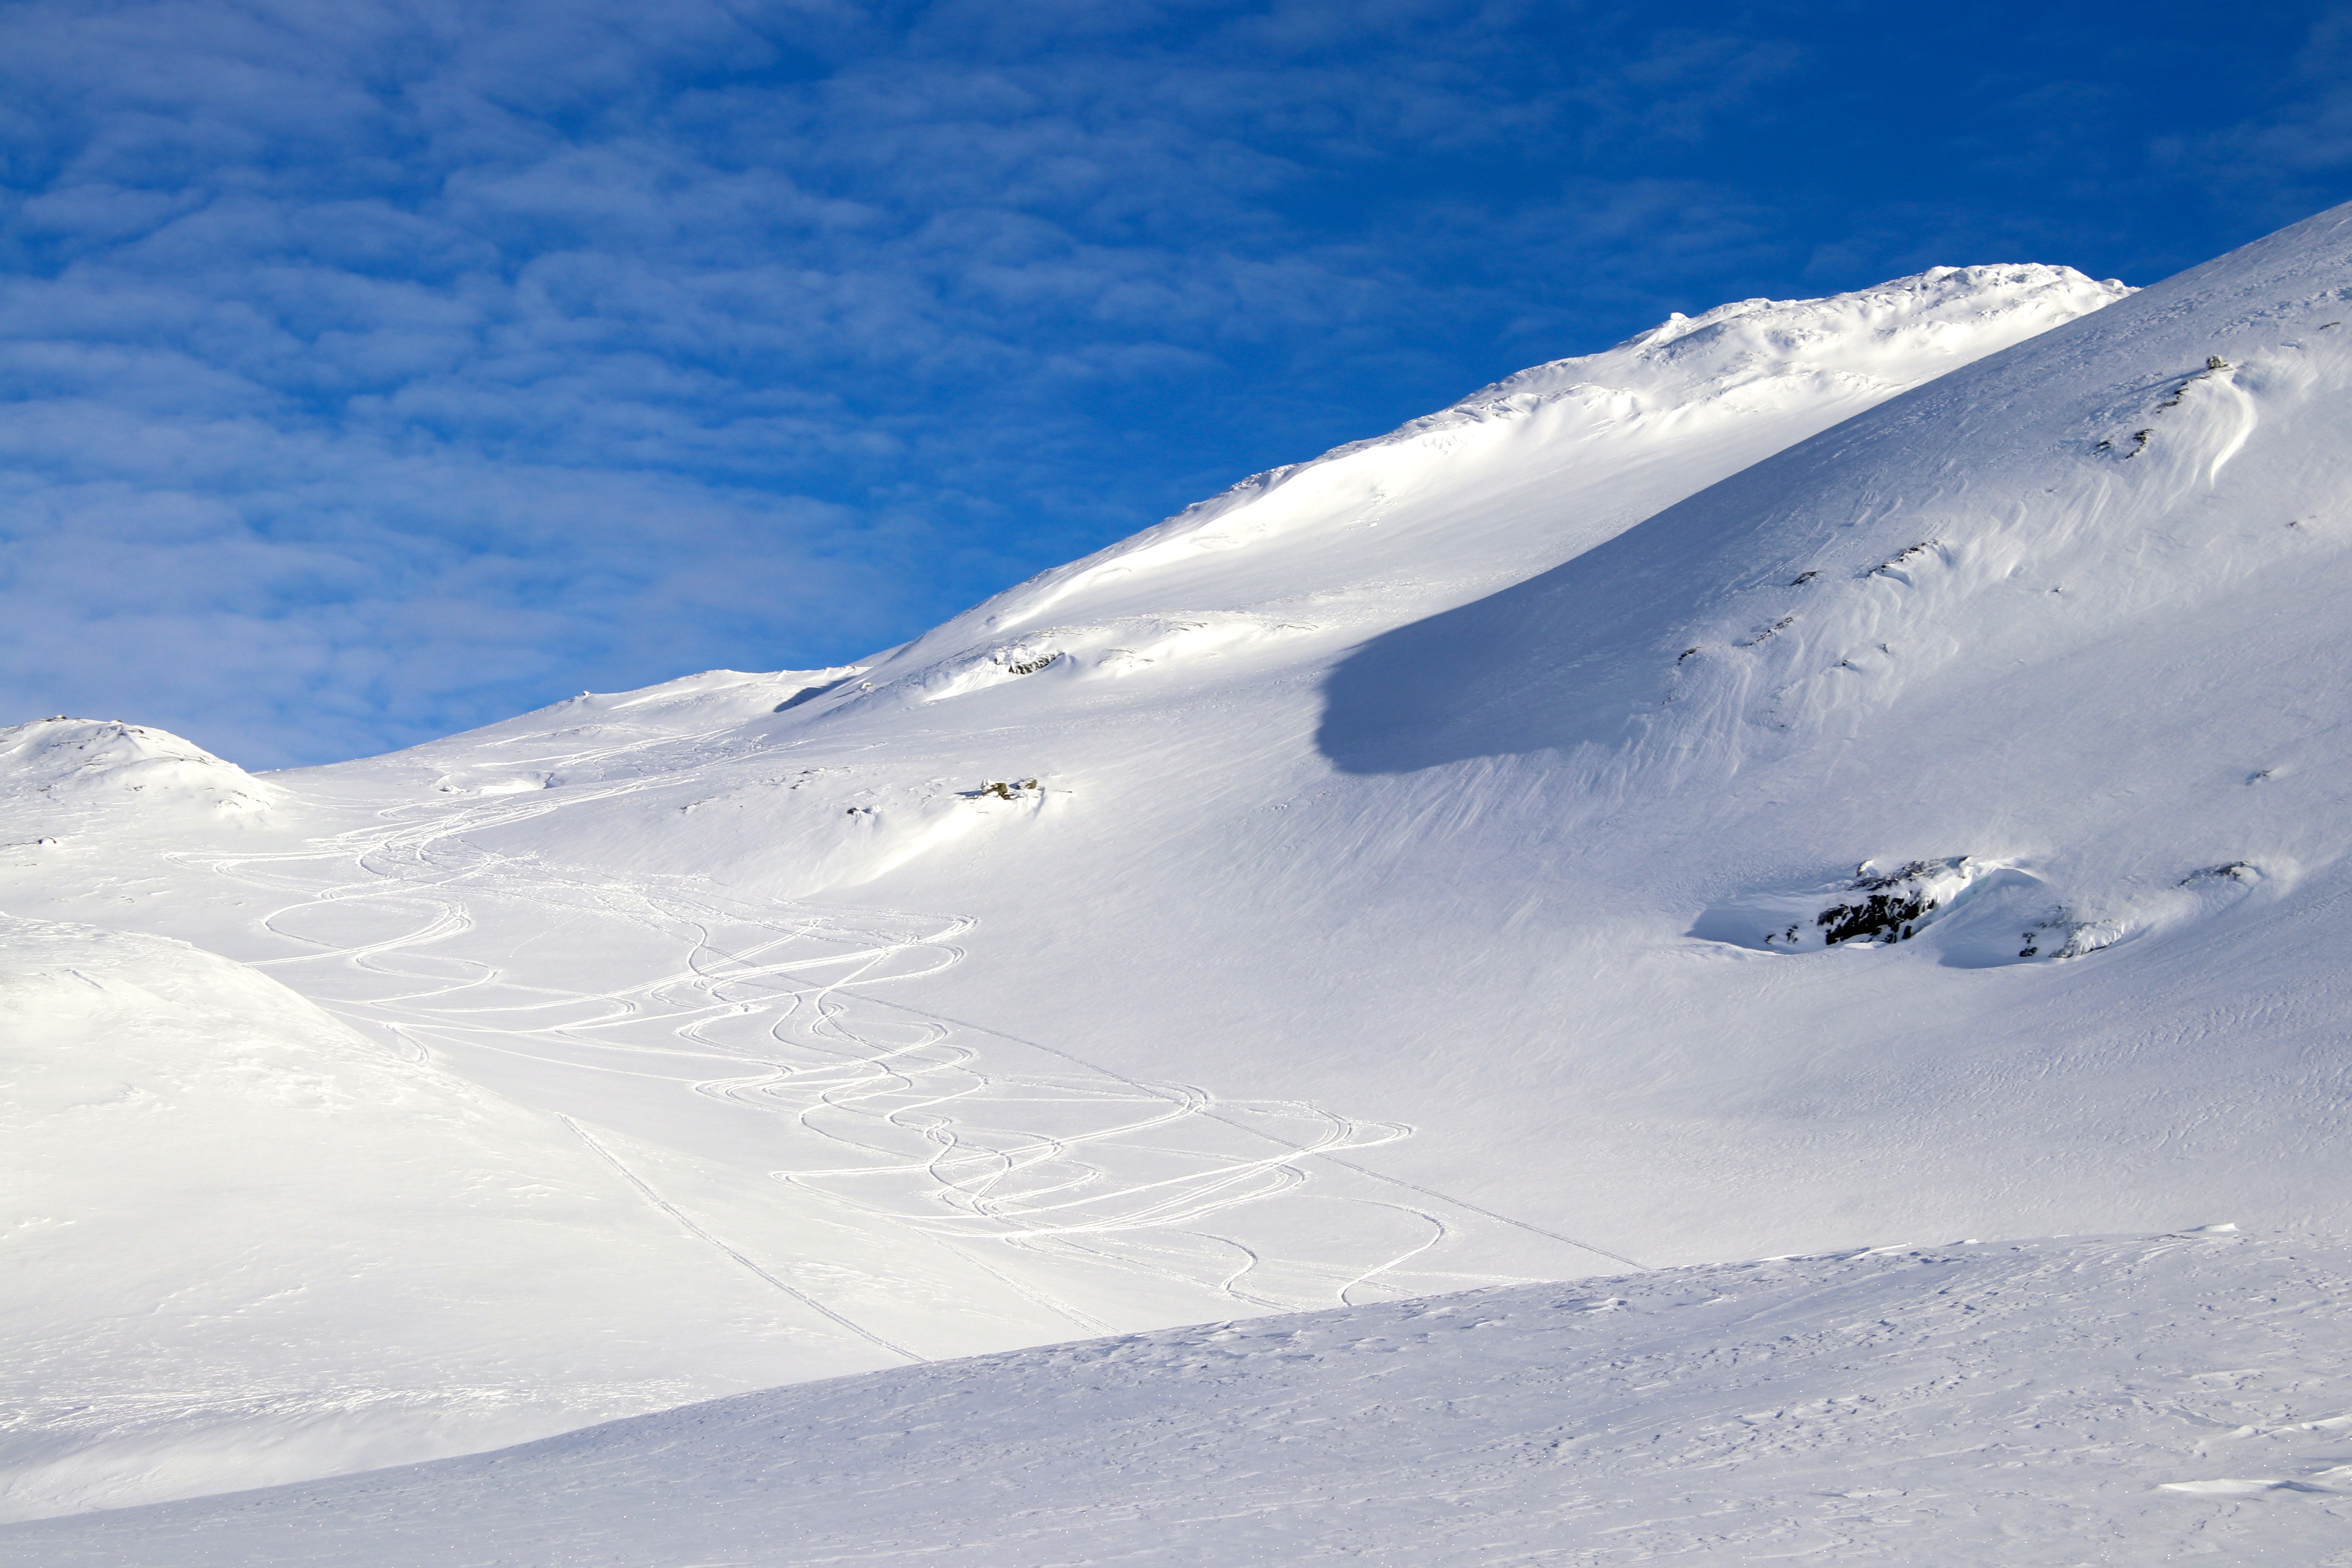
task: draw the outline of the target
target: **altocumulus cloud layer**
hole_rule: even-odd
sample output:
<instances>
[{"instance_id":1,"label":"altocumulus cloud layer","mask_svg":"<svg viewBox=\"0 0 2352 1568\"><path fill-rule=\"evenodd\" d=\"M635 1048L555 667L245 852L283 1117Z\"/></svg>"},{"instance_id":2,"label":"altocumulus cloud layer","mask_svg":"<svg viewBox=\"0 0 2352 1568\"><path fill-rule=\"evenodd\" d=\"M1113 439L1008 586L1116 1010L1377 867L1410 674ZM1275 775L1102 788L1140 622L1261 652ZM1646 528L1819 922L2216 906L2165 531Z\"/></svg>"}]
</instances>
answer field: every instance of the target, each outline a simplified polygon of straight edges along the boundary
<instances>
[{"instance_id":1,"label":"altocumulus cloud layer","mask_svg":"<svg viewBox=\"0 0 2352 1568\"><path fill-rule=\"evenodd\" d=\"M826 4L62 3L29 0L0 20L0 722L63 710L166 723L257 766L381 750L551 700L719 665L805 668L865 653L1012 579L1126 531L1248 469L1379 429L1528 362L1596 347L1664 314L1751 293L1822 292L1937 262L2049 258L2145 280L2331 200L2352 152L2345 18L2328 6L2281 6L2259 18L1993 6L1887 29L1883 6L1691 6L1663 30L1622 6Z\"/></svg>"}]
</instances>

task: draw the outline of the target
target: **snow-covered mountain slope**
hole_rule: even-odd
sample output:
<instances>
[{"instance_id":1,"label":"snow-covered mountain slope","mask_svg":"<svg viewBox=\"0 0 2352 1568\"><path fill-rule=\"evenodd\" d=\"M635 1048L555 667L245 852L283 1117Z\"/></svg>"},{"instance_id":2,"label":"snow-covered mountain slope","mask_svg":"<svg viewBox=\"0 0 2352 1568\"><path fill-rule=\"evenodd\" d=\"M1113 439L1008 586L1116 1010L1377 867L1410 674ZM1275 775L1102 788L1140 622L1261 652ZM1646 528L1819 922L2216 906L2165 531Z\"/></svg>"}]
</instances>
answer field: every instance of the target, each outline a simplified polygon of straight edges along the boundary
<instances>
[{"instance_id":1,"label":"snow-covered mountain slope","mask_svg":"<svg viewBox=\"0 0 2352 1568\"><path fill-rule=\"evenodd\" d=\"M832 708L850 710L939 701L1054 668L1061 679L1125 679L1272 645L1273 662L1302 663L1337 630L1356 636L1523 578L1612 536L1664 504L1922 382L2126 295L2120 282L2095 283L2067 268L2021 266L1937 269L1866 290L1812 301L1747 300L1667 322L1606 352L1530 368L1386 436L1251 478L1150 530L997 596L880 660L832 699Z\"/></svg>"},{"instance_id":2,"label":"snow-covered mountain slope","mask_svg":"<svg viewBox=\"0 0 2352 1568\"><path fill-rule=\"evenodd\" d=\"M2343 1563L2352 1526L2352 1254L2342 1239L2204 1237L1913 1247L1496 1290L1076 1343L761 1393L605 1426L504 1452L266 1491L0 1529L0 1562L52 1568L245 1568L330 1563L358 1568L627 1563L632 1568L946 1561L982 1567L1351 1562L1415 1567L1784 1561L1999 1568L2173 1562Z\"/></svg>"},{"instance_id":3,"label":"snow-covered mountain slope","mask_svg":"<svg viewBox=\"0 0 2352 1568\"><path fill-rule=\"evenodd\" d=\"M469 1243L482 1302L416 1330L414 1363L514 1394L477 1441L646 1406L645 1386L571 1353L592 1301L663 1343L645 1377L692 1394L1206 1319L1937 1235L2159 1230L2214 1221L2341 1229L2346 1198L2329 725L2332 425L2346 379L2326 310L2352 281L2352 247L2334 214L2139 296L2045 268L1962 268L1803 305L1748 302L1511 380L1391 437L1261 479L852 669L698 676L635 694L591 697L387 758L270 777L263 812L154 811L131 792L0 794L0 908L26 919L172 935L271 976L412 1070L513 1110L518 1162L569 1193L585 1157L687 1276L723 1274L777 1327L766 1340L685 1327L648 1292L580 1287L621 1267L598 1237L554 1268ZM74 1498L130 1502L182 1489L165 1468L92 1455ZM343 1361L303 1373L320 1399L383 1386L382 1358L356 1306ZM238 1439L288 1475L359 1461L263 1422ZM514 1301L550 1325L484 1374L477 1352ZM327 1193L272 1218L289 1237L345 1236L342 1204ZM181 1331L225 1347L277 1288L257 1273L251 1296ZM464 1425L455 1407L368 1452L446 1452ZM121 1300L151 1313L166 1288L124 1272ZM122 1375L160 1413L174 1385Z\"/></svg>"},{"instance_id":4,"label":"snow-covered mountain slope","mask_svg":"<svg viewBox=\"0 0 2352 1568\"><path fill-rule=\"evenodd\" d=\"M717 1374L745 1387L890 1359L691 1237L614 1179L618 1161L659 1173L660 1158L528 1110L371 1042L259 971L163 938L0 917L0 1187L9 1194L8 1288L0 1293L0 1383L10 1415L0 1442L16 1513L60 1512L136 1493L180 1495L478 1447L496 1434L530 1435L704 1394ZM837 1220L809 1213L803 1230L813 1249L858 1250ZM731 1372L713 1366L710 1345L727 1345Z\"/></svg>"}]
</instances>

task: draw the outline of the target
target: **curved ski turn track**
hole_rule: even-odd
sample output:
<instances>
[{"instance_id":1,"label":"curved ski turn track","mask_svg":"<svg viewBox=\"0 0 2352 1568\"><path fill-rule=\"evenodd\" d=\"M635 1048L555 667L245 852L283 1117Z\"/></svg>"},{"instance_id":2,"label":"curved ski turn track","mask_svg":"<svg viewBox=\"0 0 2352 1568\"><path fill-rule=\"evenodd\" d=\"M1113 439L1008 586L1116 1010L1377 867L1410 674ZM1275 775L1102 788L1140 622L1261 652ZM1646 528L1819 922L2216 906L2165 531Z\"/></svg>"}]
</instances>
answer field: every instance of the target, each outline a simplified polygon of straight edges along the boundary
<instances>
[{"instance_id":1,"label":"curved ski turn track","mask_svg":"<svg viewBox=\"0 0 2352 1568\"><path fill-rule=\"evenodd\" d=\"M909 1361L923 1355L749 1257L615 1147L634 1139L725 1159L822 1199L871 1231L928 1238L1085 1334L1137 1327L1133 1313L1088 1309L1069 1280L1114 1279L1114 1300L1161 1299L1171 1316L1294 1310L1634 1264L1632 1259L1387 1175L1349 1158L1411 1135L1407 1125L1353 1118L1302 1100L1227 1100L1201 1086L1134 1079L1054 1047L925 1011L912 984L965 960L966 917L807 904L754 906L687 877L619 878L481 847L480 834L671 781L664 772L602 784L384 807L365 826L279 853L184 853L173 858L284 898L260 924L291 951L255 962L420 1065L429 1063L557 1114L632 1189L693 1237L840 1328ZM1514 1268L1495 1268L1498 1224L1541 1239L1544 1256L1501 1237Z\"/></svg>"}]
</instances>

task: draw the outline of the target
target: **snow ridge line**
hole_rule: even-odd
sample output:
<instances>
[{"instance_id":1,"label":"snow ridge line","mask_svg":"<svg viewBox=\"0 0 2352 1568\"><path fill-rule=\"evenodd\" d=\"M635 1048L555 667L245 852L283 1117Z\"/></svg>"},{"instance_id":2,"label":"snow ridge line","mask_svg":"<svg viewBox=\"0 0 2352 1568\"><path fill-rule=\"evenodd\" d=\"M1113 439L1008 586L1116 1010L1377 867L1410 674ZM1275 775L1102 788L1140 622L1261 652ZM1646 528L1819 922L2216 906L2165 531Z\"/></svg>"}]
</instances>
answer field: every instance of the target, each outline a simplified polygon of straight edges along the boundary
<instances>
[{"instance_id":1,"label":"snow ridge line","mask_svg":"<svg viewBox=\"0 0 2352 1568\"><path fill-rule=\"evenodd\" d=\"M558 1112L558 1119L653 1205L669 1215L692 1236L713 1247L758 1278L858 1337L918 1364L927 1363L928 1359L866 1329L795 1287L781 1279L709 1232L661 1196L572 1117Z\"/></svg>"},{"instance_id":2,"label":"snow ridge line","mask_svg":"<svg viewBox=\"0 0 2352 1568\"><path fill-rule=\"evenodd\" d=\"M1409 1190L1463 1210L1601 1257L1643 1273L1653 1268L1622 1254L1531 1224L1427 1187L1349 1162L1309 1146L1297 1144L1203 1107L1192 1112L1263 1139L1300 1154L1318 1158L1352 1173ZM1013 1042L1056 1057L1161 1100L1175 1100L1171 1094L1062 1049L1027 1038L893 1001L867 990L861 996L896 1009Z\"/></svg>"}]
</instances>

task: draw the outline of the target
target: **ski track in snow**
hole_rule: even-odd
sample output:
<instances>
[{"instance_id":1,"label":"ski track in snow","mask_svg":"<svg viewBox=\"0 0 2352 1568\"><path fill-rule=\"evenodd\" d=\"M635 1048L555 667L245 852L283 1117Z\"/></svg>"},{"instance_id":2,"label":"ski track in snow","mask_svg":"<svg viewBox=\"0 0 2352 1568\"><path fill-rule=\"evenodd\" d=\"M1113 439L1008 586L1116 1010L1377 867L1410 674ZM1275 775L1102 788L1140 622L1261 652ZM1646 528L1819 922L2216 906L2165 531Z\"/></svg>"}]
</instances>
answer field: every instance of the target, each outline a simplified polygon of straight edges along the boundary
<instances>
[{"instance_id":1,"label":"ski track in snow","mask_svg":"<svg viewBox=\"0 0 2352 1568\"><path fill-rule=\"evenodd\" d=\"M314 951L257 961L351 1021L397 1041L419 1066L449 1050L488 1051L575 1071L643 1078L792 1124L796 1146L835 1146L842 1161L771 1172L778 1181L949 1244L967 1261L1090 1334L1115 1325L975 1254L974 1241L1073 1258L1215 1290L1241 1310L1283 1310L1406 1293L1382 1278L1439 1251L1454 1234L1441 1208L1498 1221L1633 1268L1633 1260L1339 1158L1410 1137L1408 1126L1360 1121L1301 1101L1224 1101L1202 1087L1131 1079L1051 1046L937 1016L877 992L961 963L967 917L787 906L756 909L682 878L621 881L486 851L468 837L670 782L663 773L460 805L387 806L373 826L315 840L306 850L264 854L174 853L176 862L293 898L260 921L272 935ZM531 983L499 962L463 955L463 941L507 905L570 910L655 934L678 948L668 965L604 992ZM1402 1222L1351 1237L1348 1258L1278 1258L1213 1226L1220 1215L1284 1198L1383 1212ZM680 1207L573 1115L562 1120L625 1181L689 1234L845 1331L911 1361L923 1358L756 1263ZM1007 1072L956 1037L987 1034L1071 1064L1073 1074ZM1310 1190L1309 1160L1413 1194L1416 1202ZM314 978L331 965L393 988L354 997ZM608 764L646 742L538 762ZM350 865L359 877L322 881L301 872ZM349 941L353 913L376 929ZM323 914L344 940L316 931Z\"/></svg>"},{"instance_id":2,"label":"ski track in snow","mask_svg":"<svg viewBox=\"0 0 2352 1568\"><path fill-rule=\"evenodd\" d=\"M628 1183L698 1239L716 1248L758 1278L856 1335L908 1361L918 1363L928 1359L861 1326L801 1289L782 1280L707 1231L696 1221L665 1199L642 1178L573 1119L566 1116L560 1118L599 1157L613 1167Z\"/></svg>"}]
</instances>

